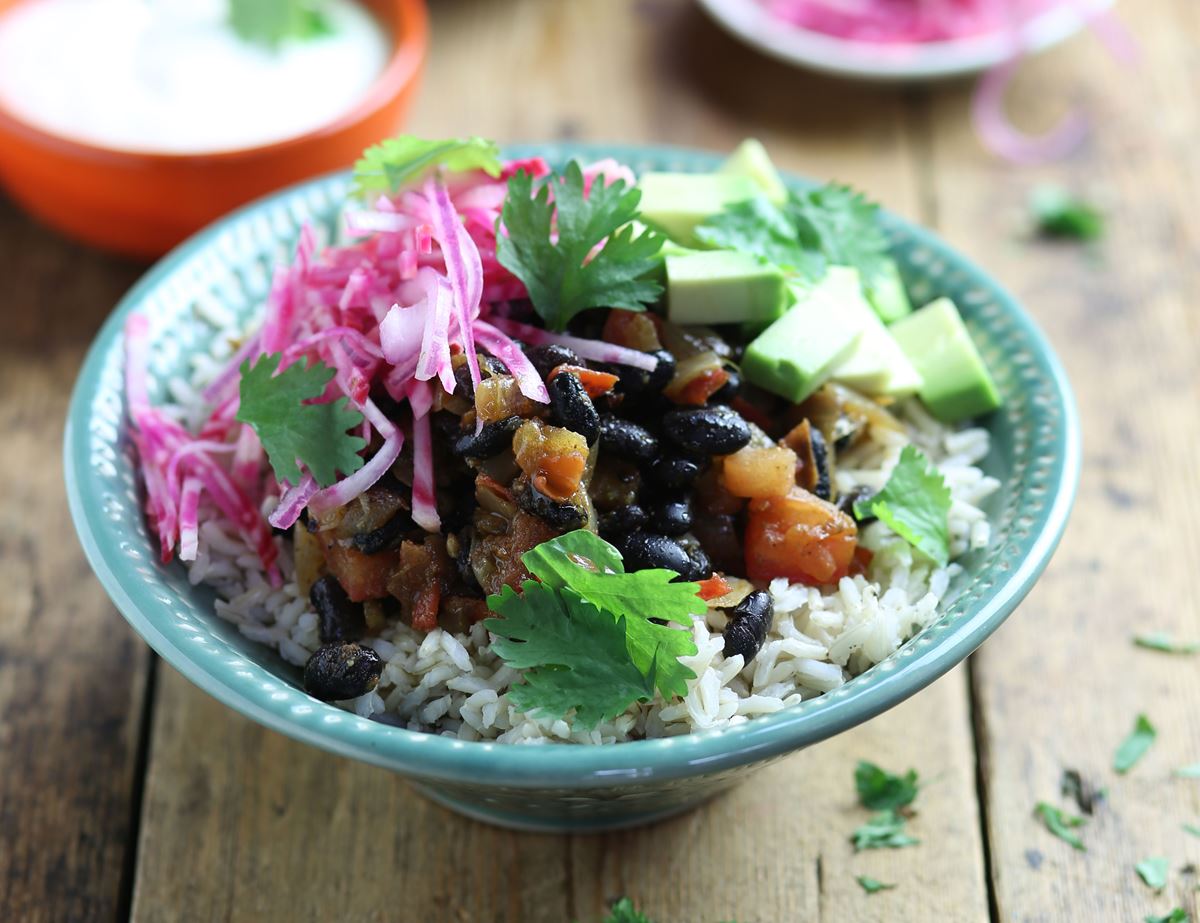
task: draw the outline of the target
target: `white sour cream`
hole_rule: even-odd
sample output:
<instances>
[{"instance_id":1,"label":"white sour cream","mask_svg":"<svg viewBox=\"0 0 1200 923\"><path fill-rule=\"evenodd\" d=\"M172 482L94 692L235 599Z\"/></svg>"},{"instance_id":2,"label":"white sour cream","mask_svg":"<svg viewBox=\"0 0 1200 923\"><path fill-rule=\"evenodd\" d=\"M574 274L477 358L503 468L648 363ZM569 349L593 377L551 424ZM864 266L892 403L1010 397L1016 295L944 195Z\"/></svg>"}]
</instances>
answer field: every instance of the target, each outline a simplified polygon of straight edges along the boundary
<instances>
[{"instance_id":1,"label":"white sour cream","mask_svg":"<svg viewBox=\"0 0 1200 923\"><path fill-rule=\"evenodd\" d=\"M366 10L350 0L330 0L326 9L333 34L305 40L287 40L274 52L243 40L228 26L228 0L29 0L0 17L0 103L24 121L63 136L111 148L172 153L206 153L258 145L296 136L334 121L360 101L388 62L388 35Z\"/></svg>"}]
</instances>

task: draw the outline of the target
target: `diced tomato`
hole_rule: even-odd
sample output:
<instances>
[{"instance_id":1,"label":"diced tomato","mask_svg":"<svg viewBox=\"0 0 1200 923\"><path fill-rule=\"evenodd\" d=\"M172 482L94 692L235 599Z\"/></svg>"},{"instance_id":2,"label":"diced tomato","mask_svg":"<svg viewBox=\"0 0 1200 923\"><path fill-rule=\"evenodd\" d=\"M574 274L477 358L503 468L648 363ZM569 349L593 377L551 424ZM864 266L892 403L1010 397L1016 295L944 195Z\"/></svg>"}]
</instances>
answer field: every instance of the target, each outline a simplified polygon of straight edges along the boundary
<instances>
[{"instance_id":1,"label":"diced tomato","mask_svg":"<svg viewBox=\"0 0 1200 923\"><path fill-rule=\"evenodd\" d=\"M729 373L722 368L714 368L703 372L693 378L681 389L677 393L674 399L677 403L689 405L704 405L710 397L722 388L729 380Z\"/></svg>"},{"instance_id":2,"label":"diced tomato","mask_svg":"<svg viewBox=\"0 0 1200 923\"><path fill-rule=\"evenodd\" d=\"M317 537L322 543L325 560L329 571L339 582L351 600L357 602L388 596L388 580L398 561L398 553L395 549L367 555L330 533L318 533Z\"/></svg>"},{"instance_id":3,"label":"diced tomato","mask_svg":"<svg viewBox=\"0 0 1200 923\"><path fill-rule=\"evenodd\" d=\"M715 599L725 595L730 591L730 586L723 576L715 574L710 577L697 583L699 588L697 594L701 599L706 600Z\"/></svg>"},{"instance_id":4,"label":"diced tomato","mask_svg":"<svg viewBox=\"0 0 1200 923\"><path fill-rule=\"evenodd\" d=\"M757 425L765 431L770 432L775 428L776 423L764 409L739 396L730 402L730 406L735 410L745 419Z\"/></svg>"},{"instance_id":5,"label":"diced tomato","mask_svg":"<svg viewBox=\"0 0 1200 923\"><path fill-rule=\"evenodd\" d=\"M613 374L564 363L554 368L547 378L548 382L561 373L567 373L575 375L580 381L588 395L593 398L601 396L611 390L617 383L619 377Z\"/></svg>"},{"instance_id":6,"label":"diced tomato","mask_svg":"<svg viewBox=\"0 0 1200 923\"><path fill-rule=\"evenodd\" d=\"M437 582L432 582L419 590L416 594L413 601L412 626L414 630L425 632L431 631L438 626L438 614L441 595L441 588Z\"/></svg>"},{"instance_id":7,"label":"diced tomato","mask_svg":"<svg viewBox=\"0 0 1200 923\"><path fill-rule=\"evenodd\" d=\"M859 544L855 549L853 560L850 567L850 576L864 575L874 556L874 552Z\"/></svg>"},{"instance_id":8,"label":"diced tomato","mask_svg":"<svg viewBox=\"0 0 1200 923\"><path fill-rule=\"evenodd\" d=\"M613 309L609 311L602 332L602 338L607 342L633 349L649 352L662 348L654 315L644 312L637 312L620 309Z\"/></svg>"},{"instance_id":9,"label":"diced tomato","mask_svg":"<svg viewBox=\"0 0 1200 923\"><path fill-rule=\"evenodd\" d=\"M750 503L745 542L747 576L754 580L767 580L779 577L812 585L824 585L835 583L850 572L857 546L857 527L853 520L831 504L798 487L793 487L787 496L756 500Z\"/></svg>"},{"instance_id":10,"label":"diced tomato","mask_svg":"<svg viewBox=\"0 0 1200 923\"><path fill-rule=\"evenodd\" d=\"M535 487L543 494L553 500L566 501L577 491L586 465L586 456L576 453L558 455L545 455L539 460L538 469L532 479Z\"/></svg>"}]
</instances>

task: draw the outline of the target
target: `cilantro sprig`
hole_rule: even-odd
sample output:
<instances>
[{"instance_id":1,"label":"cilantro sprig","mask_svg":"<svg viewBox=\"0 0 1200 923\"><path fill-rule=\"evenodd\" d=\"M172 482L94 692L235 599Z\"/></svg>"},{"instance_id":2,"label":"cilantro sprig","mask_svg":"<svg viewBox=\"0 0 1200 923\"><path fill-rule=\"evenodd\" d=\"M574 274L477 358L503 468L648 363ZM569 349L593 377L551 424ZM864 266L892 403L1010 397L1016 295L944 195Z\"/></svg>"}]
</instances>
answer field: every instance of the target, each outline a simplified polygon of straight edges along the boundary
<instances>
[{"instance_id":1,"label":"cilantro sprig","mask_svg":"<svg viewBox=\"0 0 1200 923\"><path fill-rule=\"evenodd\" d=\"M883 489L873 496L855 503L855 515L861 518L873 515L940 566L945 566L949 559L950 543L948 516L951 505L951 494L942 476L919 449L909 445L903 448L898 461Z\"/></svg>"},{"instance_id":2,"label":"cilantro sprig","mask_svg":"<svg viewBox=\"0 0 1200 923\"><path fill-rule=\"evenodd\" d=\"M1133 643L1139 647L1164 653L1183 655L1189 655L1200 653L1200 642L1179 642L1166 632L1157 631L1136 635L1133 639Z\"/></svg>"},{"instance_id":3,"label":"cilantro sprig","mask_svg":"<svg viewBox=\"0 0 1200 923\"><path fill-rule=\"evenodd\" d=\"M1152 857L1143 860L1135 865L1135 872L1147 886L1156 891L1160 891L1167 886L1169 872L1169 860L1164 857Z\"/></svg>"},{"instance_id":4,"label":"cilantro sprig","mask_svg":"<svg viewBox=\"0 0 1200 923\"><path fill-rule=\"evenodd\" d=\"M279 372L282 354L260 356L252 366L248 360L241 366L240 403L236 419L251 426L259 436L277 478L295 484L303 478L298 463L303 464L321 487L328 487L336 481L339 472L346 476L358 470L364 463L359 453L365 446L364 439L347 431L362 425L362 413L349 407L347 397L324 403L311 403L323 394L335 371L319 361L306 367L300 361Z\"/></svg>"},{"instance_id":5,"label":"cilantro sprig","mask_svg":"<svg viewBox=\"0 0 1200 923\"><path fill-rule=\"evenodd\" d=\"M893 883L885 883L866 875L860 875L855 877L857 882L866 894L874 894L881 891L894 889L898 886Z\"/></svg>"},{"instance_id":6,"label":"cilantro sprig","mask_svg":"<svg viewBox=\"0 0 1200 923\"><path fill-rule=\"evenodd\" d=\"M499 176L502 168L499 149L493 141L477 137L438 140L424 139L409 134L387 139L366 149L353 170L352 195L362 198L374 193L390 193L418 181L437 168L450 172L460 172L478 169L493 177Z\"/></svg>"},{"instance_id":7,"label":"cilantro sprig","mask_svg":"<svg viewBox=\"0 0 1200 923\"><path fill-rule=\"evenodd\" d=\"M577 161L570 161L563 171L535 182L528 172L520 171L510 178L501 219L505 231L497 236L498 261L525 284L534 308L551 330L562 331L573 316L588 308L609 307L640 311L662 295L662 286L649 275L659 262L663 236L648 229L636 234L631 222L637 217L641 191L619 179L607 184L598 176L585 196L583 171Z\"/></svg>"},{"instance_id":8,"label":"cilantro sprig","mask_svg":"<svg viewBox=\"0 0 1200 923\"><path fill-rule=\"evenodd\" d=\"M324 9L325 3L321 0L229 0L230 24L238 36L246 41L274 50L287 39L305 40L331 34L333 29Z\"/></svg>"},{"instance_id":9,"label":"cilantro sprig","mask_svg":"<svg viewBox=\"0 0 1200 923\"><path fill-rule=\"evenodd\" d=\"M1186 910L1181 907L1174 907L1168 914L1159 916L1153 915L1148 915L1144 917L1144 923L1189 923L1190 917Z\"/></svg>"},{"instance_id":10,"label":"cilantro sprig","mask_svg":"<svg viewBox=\"0 0 1200 923\"><path fill-rule=\"evenodd\" d=\"M910 769L902 776L889 773L873 763L859 760L855 772L855 781L860 803L865 807L872 810L886 810L903 808L912 803L918 792L918 775L915 769Z\"/></svg>"},{"instance_id":11,"label":"cilantro sprig","mask_svg":"<svg viewBox=\"0 0 1200 923\"><path fill-rule=\"evenodd\" d=\"M1080 851L1086 851L1086 847L1079 835L1075 832L1075 828L1083 826L1086 822L1085 818L1068 814L1061 809L1046 802L1039 802L1035 809L1035 814L1052 834Z\"/></svg>"},{"instance_id":12,"label":"cilantro sprig","mask_svg":"<svg viewBox=\"0 0 1200 923\"><path fill-rule=\"evenodd\" d=\"M1128 736L1122 741L1114 755L1113 768L1118 774L1126 774L1144 756L1156 739L1157 730L1144 714L1139 714L1136 719L1134 727Z\"/></svg>"},{"instance_id":13,"label":"cilantro sprig","mask_svg":"<svg viewBox=\"0 0 1200 923\"><path fill-rule=\"evenodd\" d=\"M655 569L626 573L619 553L607 542L587 530L577 530L547 541L522 555L523 564L538 581L525 581L519 594L507 587L499 596L489 596L488 607L502 617L485 620L484 627L497 636L492 649L511 667L524 671L524 683L510 687L510 698L522 710L562 717L574 708L578 724L587 728L623 713L634 701L650 699L658 691L665 699L686 694L688 680L696 675L677 658L697 653L690 631L656 623L652 619L689 626L690 616L706 610L694 583L673 583L675 572Z\"/></svg>"},{"instance_id":14,"label":"cilantro sprig","mask_svg":"<svg viewBox=\"0 0 1200 923\"><path fill-rule=\"evenodd\" d=\"M1066 238L1084 241L1093 240L1103 235L1105 226L1103 213L1094 205L1058 186L1039 186L1032 192L1029 204L1038 232L1045 237Z\"/></svg>"},{"instance_id":15,"label":"cilantro sprig","mask_svg":"<svg viewBox=\"0 0 1200 923\"><path fill-rule=\"evenodd\" d=\"M894 809L877 812L864 824L854 830L851 839L856 852L869 849L892 848L899 848L918 844L920 841L905 832L907 819Z\"/></svg>"}]
</instances>

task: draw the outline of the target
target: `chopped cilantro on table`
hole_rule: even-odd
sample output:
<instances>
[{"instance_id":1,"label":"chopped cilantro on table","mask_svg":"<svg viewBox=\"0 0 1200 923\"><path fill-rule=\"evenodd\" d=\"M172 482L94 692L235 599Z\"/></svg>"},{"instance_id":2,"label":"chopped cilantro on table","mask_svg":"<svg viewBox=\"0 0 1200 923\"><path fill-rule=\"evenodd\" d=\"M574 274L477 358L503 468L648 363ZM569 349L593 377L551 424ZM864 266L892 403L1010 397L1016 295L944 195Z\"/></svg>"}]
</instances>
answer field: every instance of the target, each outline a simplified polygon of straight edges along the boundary
<instances>
[{"instance_id":1,"label":"chopped cilantro on table","mask_svg":"<svg viewBox=\"0 0 1200 923\"><path fill-rule=\"evenodd\" d=\"M1144 714L1139 714L1136 719L1134 728L1129 735L1119 746L1114 756L1113 767L1116 772L1120 774L1126 773L1143 757L1155 740L1157 733L1155 728Z\"/></svg>"},{"instance_id":2,"label":"chopped cilantro on table","mask_svg":"<svg viewBox=\"0 0 1200 923\"><path fill-rule=\"evenodd\" d=\"M902 776L894 775L867 761L859 761L855 771L855 780L860 803L866 808L877 811L902 808L912 803L918 792L918 775L916 770L910 769Z\"/></svg>"},{"instance_id":3,"label":"chopped cilantro on table","mask_svg":"<svg viewBox=\"0 0 1200 923\"><path fill-rule=\"evenodd\" d=\"M856 852L868 849L891 848L900 848L917 844L921 841L904 832L908 820L894 809L877 812L864 824L854 830L851 839Z\"/></svg>"},{"instance_id":4,"label":"chopped cilantro on table","mask_svg":"<svg viewBox=\"0 0 1200 923\"><path fill-rule=\"evenodd\" d=\"M1181 778L1200 778L1200 763L1196 763L1181 767L1174 771L1174 776Z\"/></svg>"},{"instance_id":5,"label":"chopped cilantro on table","mask_svg":"<svg viewBox=\"0 0 1200 923\"><path fill-rule=\"evenodd\" d=\"M945 566L949 559L950 543L948 516L952 501L950 492L942 476L919 449L908 444L902 450L898 461L883 489L871 497L855 502L854 513L859 519L873 515L940 566Z\"/></svg>"},{"instance_id":6,"label":"chopped cilantro on table","mask_svg":"<svg viewBox=\"0 0 1200 923\"><path fill-rule=\"evenodd\" d=\"M1190 917L1186 910L1180 907L1175 907L1166 915L1161 916L1149 915L1144 918L1144 923L1189 923Z\"/></svg>"},{"instance_id":7,"label":"chopped cilantro on table","mask_svg":"<svg viewBox=\"0 0 1200 923\"><path fill-rule=\"evenodd\" d=\"M1200 653L1200 642L1178 642L1170 635L1164 632L1153 632L1134 636L1134 644L1140 647L1165 653L1188 655Z\"/></svg>"},{"instance_id":8,"label":"chopped cilantro on table","mask_svg":"<svg viewBox=\"0 0 1200 923\"><path fill-rule=\"evenodd\" d=\"M1139 862L1135 867L1137 874L1147 886L1157 891L1162 890L1167 885L1169 870L1169 860L1164 857L1152 857Z\"/></svg>"},{"instance_id":9,"label":"chopped cilantro on table","mask_svg":"<svg viewBox=\"0 0 1200 923\"><path fill-rule=\"evenodd\" d=\"M625 897L615 903L611 909L610 913L602 923L654 923L651 919L636 909L629 898Z\"/></svg>"},{"instance_id":10,"label":"chopped cilantro on table","mask_svg":"<svg viewBox=\"0 0 1200 923\"><path fill-rule=\"evenodd\" d=\"M287 39L305 40L332 34L332 26L323 8L326 4L319 0L229 0L230 24L238 36L246 41L274 49Z\"/></svg>"},{"instance_id":11,"label":"chopped cilantro on table","mask_svg":"<svg viewBox=\"0 0 1200 923\"><path fill-rule=\"evenodd\" d=\"M352 194L361 198L373 193L390 193L415 182L437 167L453 173L479 169L493 177L499 176L502 166L499 149L494 142L479 137L432 140L405 135L388 139L366 149L354 168Z\"/></svg>"},{"instance_id":12,"label":"chopped cilantro on table","mask_svg":"<svg viewBox=\"0 0 1200 923\"><path fill-rule=\"evenodd\" d=\"M866 875L858 875L856 880L862 889L868 894L874 894L884 890L894 889L898 886L893 883L885 883Z\"/></svg>"},{"instance_id":13,"label":"chopped cilantro on table","mask_svg":"<svg viewBox=\"0 0 1200 923\"><path fill-rule=\"evenodd\" d=\"M705 611L695 583L673 583L674 571L651 569L625 574L619 552L601 538L583 529L544 542L523 555L522 561L536 580L525 581L519 594L510 588L488 598L488 607L502 617L485 620L484 627L498 636L491 648L511 667L524 671L525 683L512 686L508 695L519 708L562 718L573 709L581 726L592 727L625 711L633 702L653 698L656 688L665 699L686 694L688 680L696 675L677 659L697 652L690 630L649 621L655 619L690 625L690 616Z\"/></svg>"},{"instance_id":14,"label":"chopped cilantro on table","mask_svg":"<svg viewBox=\"0 0 1200 923\"><path fill-rule=\"evenodd\" d=\"M1067 814L1059 808L1044 802L1039 802L1035 809L1035 815L1041 819L1048 830L1054 835L1079 851L1086 851L1086 847L1079 835L1075 832L1075 828L1083 826L1086 822L1085 818Z\"/></svg>"},{"instance_id":15,"label":"chopped cilantro on table","mask_svg":"<svg viewBox=\"0 0 1200 923\"><path fill-rule=\"evenodd\" d=\"M1097 239L1104 233L1104 216L1095 206L1058 186L1042 186L1035 189L1030 197L1030 207L1039 233L1047 237L1068 238L1085 241Z\"/></svg>"},{"instance_id":16,"label":"chopped cilantro on table","mask_svg":"<svg viewBox=\"0 0 1200 923\"><path fill-rule=\"evenodd\" d=\"M510 178L501 217L503 231L497 235L497 259L524 284L535 309L550 330L562 331L573 316L588 308L607 307L639 311L660 298L664 289L649 275L659 263L663 236L649 229L636 233L631 222L637 218L641 191L619 179L606 184L603 177L597 177L586 194L581 165L573 160L562 170L536 182L523 169Z\"/></svg>"},{"instance_id":17,"label":"chopped cilantro on table","mask_svg":"<svg viewBox=\"0 0 1200 923\"><path fill-rule=\"evenodd\" d=\"M307 366L297 361L279 373L282 354L260 356L252 367L248 359L241 367L240 402L236 419L251 426L258 435L278 479L295 485L304 477L297 463L302 463L321 487L332 486L339 473L350 475L363 465L363 460L358 453L367 445L361 437L347 432L363 423L362 413L347 406L349 400L344 396L332 402L310 403L322 395L336 372L318 360Z\"/></svg>"},{"instance_id":18,"label":"chopped cilantro on table","mask_svg":"<svg viewBox=\"0 0 1200 923\"><path fill-rule=\"evenodd\" d=\"M1182 829L1193 836L1200 837L1200 825L1190 824L1183 824Z\"/></svg>"}]
</instances>

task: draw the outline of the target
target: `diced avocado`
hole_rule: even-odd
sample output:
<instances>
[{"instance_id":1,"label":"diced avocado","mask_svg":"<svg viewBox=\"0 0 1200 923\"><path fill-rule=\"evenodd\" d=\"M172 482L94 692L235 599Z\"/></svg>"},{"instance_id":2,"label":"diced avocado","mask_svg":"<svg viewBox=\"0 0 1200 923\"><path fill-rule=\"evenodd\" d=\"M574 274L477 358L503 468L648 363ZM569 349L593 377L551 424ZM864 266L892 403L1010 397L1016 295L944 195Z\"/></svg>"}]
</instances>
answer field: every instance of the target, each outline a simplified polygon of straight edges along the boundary
<instances>
[{"instance_id":1,"label":"diced avocado","mask_svg":"<svg viewBox=\"0 0 1200 923\"><path fill-rule=\"evenodd\" d=\"M863 294L858 272L852 268L835 266L828 269L827 276L834 276L840 293L837 309L862 330L859 339L849 354L833 368L829 378L869 395L907 396L917 392L923 383L921 377L872 308Z\"/></svg>"},{"instance_id":2,"label":"diced avocado","mask_svg":"<svg viewBox=\"0 0 1200 923\"><path fill-rule=\"evenodd\" d=\"M861 334L861 319L841 310L840 306L847 298L847 286L858 289L858 277L834 273L828 275L817 285L805 291L797 291L798 302L757 337L747 346L742 363L742 371L747 381L796 402L801 401L827 380L833 368L850 354Z\"/></svg>"},{"instance_id":3,"label":"diced avocado","mask_svg":"<svg viewBox=\"0 0 1200 923\"><path fill-rule=\"evenodd\" d=\"M666 257L667 303L669 320L679 324L712 324L747 322L765 324L779 318L791 300L784 275L776 266L764 264L749 254L728 250L715 250L671 254Z\"/></svg>"},{"instance_id":4,"label":"diced avocado","mask_svg":"<svg viewBox=\"0 0 1200 923\"><path fill-rule=\"evenodd\" d=\"M693 232L695 227L706 219L721 212L726 205L752 198L759 193L755 182L744 176L725 174L650 173L641 174L638 185L641 192L640 209L642 221L662 231L684 247L703 247Z\"/></svg>"},{"instance_id":5,"label":"diced avocado","mask_svg":"<svg viewBox=\"0 0 1200 923\"><path fill-rule=\"evenodd\" d=\"M878 316L885 324L889 324L911 313L913 309L895 261L889 258L884 270L879 273L867 288L867 298Z\"/></svg>"},{"instance_id":6,"label":"diced avocado","mask_svg":"<svg viewBox=\"0 0 1200 923\"><path fill-rule=\"evenodd\" d=\"M720 173L747 177L752 180L765 197L776 204L781 204L787 200L787 189L763 145L757 139L749 138L742 142L720 168Z\"/></svg>"},{"instance_id":7,"label":"diced avocado","mask_svg":"<svg viewBox=\"0 0 1200 923\"><path fill-rule=\"evenodd\" d=\"M940 298L892 324L889 330L924 380L918 394L931 413L943 422L954 422L994 410L1002 404L997 389L953 302L947 298Z\"/></svg>"}]
</instances>

